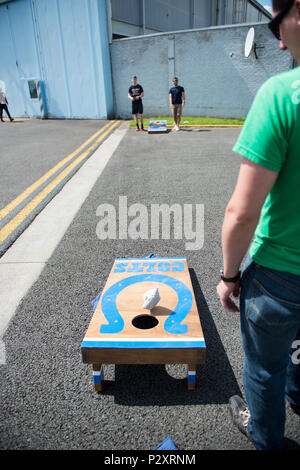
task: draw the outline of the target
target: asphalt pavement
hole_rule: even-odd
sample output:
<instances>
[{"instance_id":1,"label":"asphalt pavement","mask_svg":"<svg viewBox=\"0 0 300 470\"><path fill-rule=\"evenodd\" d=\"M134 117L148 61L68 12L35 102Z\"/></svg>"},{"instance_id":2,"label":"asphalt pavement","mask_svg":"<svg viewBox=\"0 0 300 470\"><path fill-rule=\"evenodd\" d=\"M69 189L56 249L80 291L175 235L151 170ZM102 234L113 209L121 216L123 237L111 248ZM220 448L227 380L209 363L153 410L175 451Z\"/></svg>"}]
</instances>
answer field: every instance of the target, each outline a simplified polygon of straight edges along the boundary
<instances>
[{"instance_id":1,"label":"asphalt pavement","mask_svg":"<svg viewBox=\"0 0 300 470\"><path fill-rule=\"evenodd\" d=\"M230 395L243 393L242 379L243 359L238 315L224 312L215 294L222 262L221 243L221 228L225 207L231 195L237 176L241 158L231 151L241 129L207 129L203 128L157 135L149 135L130 128L111 158L35 283L21 302L3 338L6 352L6 365L0 365L1 376L0 393L1 408L0 449L69 449L152 450L169 434L180 450L254 450L254 446L232 425L227 406ZM105 365L104 370L105 378L102 393L98 394L93 390L91 366L81 363L80 345L93 313L91 302L103 287L115 258L144 257L151 253L163 257L182 256L187 257L207 346L207 361L197 369L197 385L195 391L188 391L186 381L187 370L184 365ZM142 204L150 210L152 204L204 204L204 244L200 250L186 250L186 239L145 240L119 239L99 240L96 230L99 219L96 213L99 204L111 204L118 212L119 196L127 196L128 207L136 203ZM300 445L299 420L287 407L286 433L288 446L294 448Z\"/></svg>"},{"instance_id":2,"label":"asphalt pavement","mask_svg":"<svg viewBox=\"0 0 300 470\"><path fill-rule=\"evenodd\" d=\"M1 141L0 160L0 210L2 208L66 156L72 152L93 134L106 124L109 121L101 120L50 120L30 119L26 120L19 119L12 122L6 121L0 125L0 137Z\"/></svg>"},{"instance_id":3,"label":"asphalt pavement","mask_svg":"<svg viewBox=\"0 0 300 470\"><path fill-rule=\"evenodd\" d=\"M121 121L74 121L73 126L71 121L62 121L61 125L56 121L22 121L18 120L5 127L5 121L0 130L4 131L4 136L3 154L0 161L2 171L0 180L1 186L0 198L5 202L9 202L0 209L0 258L11 245L30 224L49 202L64 186L90 157ZM89 135L83 142L78 140ZM14 124L21 124L25 123L19 127Z\"/></svg>"}]
</instances>

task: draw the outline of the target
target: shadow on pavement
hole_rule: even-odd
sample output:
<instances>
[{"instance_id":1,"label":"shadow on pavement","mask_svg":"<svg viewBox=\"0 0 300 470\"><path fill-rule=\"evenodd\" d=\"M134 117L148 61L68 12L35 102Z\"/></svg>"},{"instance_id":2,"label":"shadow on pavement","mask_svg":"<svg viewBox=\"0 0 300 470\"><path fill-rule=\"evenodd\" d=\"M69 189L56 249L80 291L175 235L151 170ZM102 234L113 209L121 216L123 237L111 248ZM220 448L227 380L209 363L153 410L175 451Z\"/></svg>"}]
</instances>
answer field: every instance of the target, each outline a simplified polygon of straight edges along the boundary
<instances>
[{"instance_id":1,"label":"shadow on pavement","mask_svg":"<svg viewBox=\"0 0 300 470\"><path fill-rule=\"evenodd\" d=\"M300 445L295 441L289 438L285 437L284 440L284 450L295 450L300 451Z\"/></svg>"},{"instance_id":2,"label":"shadow on pavement","mask_svg":"<svg viewBox=\"0 0 300 470\"><path fill-rule=\"evenodd\" d=\"M196 129L192 128L190 129L182 128L181 126L180 131L189 132L211 132L211 129Z\"/></svg>"},{"instance_id":3,"label":"shadow on pavement","mask_svg":"<svg viewBox=\"0 0 300 470\"><path fill-rule=\"evenodd\" d=\"M7 119L8 120L4 120L4 123L14 123L12 124L24 123L24 121L22 120L15 120L15 119L11 122Z\"/></svg>"},{"instance_id":4,"label":"shadow on pavement","mask_svg":"<svg viewBox=\"0 0 300 470\"><path fill-rule=\"evenodd\" d=\"M133 406L211 404L223 404L228 403L230 397L235 394L242 395L212 317L193 269L189 269L198 309L200 313L201 321L207 347L205 364L197 366L197 382L195 391L188 391L187 386L187 369L185 364L167 365L115 365L115 381L104 380L102 395L114 395L116 404Z\"/></svg>"},{"instance_id":5,"label":"shadow on pavement","mask_svg":"<svg viewBox=\"0 0 300 470\"><path fill-rule=\"evenodd\" d=\"M154 131L150 132L146 132L150 135L162 135L171 133L171 129L166 129L168 130L153 132Z\"/></svg>"}]
</instances>

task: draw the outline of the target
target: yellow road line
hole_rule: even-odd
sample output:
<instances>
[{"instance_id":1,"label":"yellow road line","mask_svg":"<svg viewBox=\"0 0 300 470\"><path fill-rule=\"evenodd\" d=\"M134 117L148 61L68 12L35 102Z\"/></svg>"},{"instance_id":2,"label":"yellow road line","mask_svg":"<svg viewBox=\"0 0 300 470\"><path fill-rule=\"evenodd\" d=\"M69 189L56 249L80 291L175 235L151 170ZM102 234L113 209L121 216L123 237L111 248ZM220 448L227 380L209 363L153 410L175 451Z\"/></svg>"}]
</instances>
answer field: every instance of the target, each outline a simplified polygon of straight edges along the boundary
<instances>
[{"instance_id":1,"label":"yellow road line","mask_svg":"<svg viewBox=\"0 0 300 470\"><path fill-rule=\"evenodd\" d=\"M10 221L0 230L0 243L2 243L25 219L42 201L78 164L87 156L89 152L95 148L102 139L114 128L118 125L120 121L115 121L104 134L103 134L84 152L78 157L39 193Z\"/></svg>"},{"instance_id":2,"label":"yellow road line","mask_svg":"<svg viewBox=\"0 0 300 470\"><path fill-rule=\"evenodd\" d=\"M33 192L42 184L52 175L62 167L66 163L70 160L81 150L98 135L104 131L108 127L113 125L115 121L113 123L109 122L98 131L95 133L81 145L77 149L62 160L30 186L1 210L0 211L0 221L7 215Z\"/></svg>"}]
</instances>

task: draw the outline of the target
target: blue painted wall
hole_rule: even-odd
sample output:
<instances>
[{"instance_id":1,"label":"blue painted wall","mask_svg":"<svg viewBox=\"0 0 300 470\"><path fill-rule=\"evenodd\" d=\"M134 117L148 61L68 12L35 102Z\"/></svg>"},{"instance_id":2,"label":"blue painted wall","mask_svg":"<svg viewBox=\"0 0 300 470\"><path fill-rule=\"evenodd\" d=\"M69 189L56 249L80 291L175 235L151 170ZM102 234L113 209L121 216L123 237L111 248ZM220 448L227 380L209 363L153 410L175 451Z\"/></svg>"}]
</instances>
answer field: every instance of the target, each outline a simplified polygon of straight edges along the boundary
<instances>
[{"instance_id":1,"label":"blue painted wall","mask_svg":"<svg viewBox=\"0 0 300 470\"><path fill-rule=\"evenodd\" d=\"M55 118L112 118L113 110L112 83L108 40L107 33L106 0L17 0L0 6L0 23L1 33L5 39L0 66L0 81L4 82L11 112L15 116L40 116L39 99L31 99L29 94L28 79L41 79L44 83L45 93L47 104L48 116Z\"/></svg>"},{"instance_id":2,"label":"blue painted wall","mask_svg":"<svg viewBox=\"0 0 300 470\"><path fill-rule=\"evenodd\" d=\"M13 116L33 116L39 114L39 104L38 99L30 99L28 84L28 80L39 78L39 70L35 43L35 39L33 25L29 0L19 0L0 7L0 28L2 39L0 70L0 79L3 83L9 104L9 108Z\"/></svg>"}]
</instances>

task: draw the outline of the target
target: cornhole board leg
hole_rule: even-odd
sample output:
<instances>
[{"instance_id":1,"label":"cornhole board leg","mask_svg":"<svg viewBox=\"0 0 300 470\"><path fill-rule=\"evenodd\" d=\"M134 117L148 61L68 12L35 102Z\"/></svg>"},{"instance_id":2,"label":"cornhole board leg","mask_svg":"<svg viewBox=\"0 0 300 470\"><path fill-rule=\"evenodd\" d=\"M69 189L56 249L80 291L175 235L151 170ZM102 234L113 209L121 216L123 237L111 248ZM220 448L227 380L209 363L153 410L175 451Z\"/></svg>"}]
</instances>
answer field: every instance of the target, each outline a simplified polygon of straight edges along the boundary
<instances>
[{"instance_id":1,"label":"cornhole board leg","mask_svg":"<svg viewBox=\"0 0 300 470\"><path fill-rule=\"evenodd\" d=\"M93 364L93 377L94 387L97 392L101 392L102 390L102 383L104 376L103 364Z\"/></svg>"},{"instance_id":2,"label":"cornhole board leg","mask_svg":"<svg viewBox=\"0 0 300 470\"><path fill-rule=\"evenodd\" d=\"M196 364L189 364L188 367L188 390L195 390L196 382Z\"/></svg>"},{"instance_id":3,"label":"cornhole board leg","mask_svg":"<svg viewBox=\"0 0 300 470\"><path fill-rule=\"evenodd\" d=\"M93 379L95 391L100 392L102 392L102 382L104 378L104 371L103 364L93 364ZM195 390L196 384L196 369L197 365L195 364L188 364L188 375L187 379L188 385L188 390Z\"/></svg>"}]
</instances>

